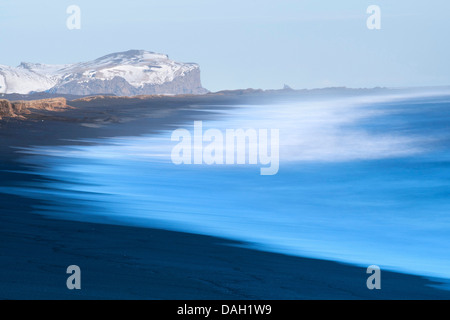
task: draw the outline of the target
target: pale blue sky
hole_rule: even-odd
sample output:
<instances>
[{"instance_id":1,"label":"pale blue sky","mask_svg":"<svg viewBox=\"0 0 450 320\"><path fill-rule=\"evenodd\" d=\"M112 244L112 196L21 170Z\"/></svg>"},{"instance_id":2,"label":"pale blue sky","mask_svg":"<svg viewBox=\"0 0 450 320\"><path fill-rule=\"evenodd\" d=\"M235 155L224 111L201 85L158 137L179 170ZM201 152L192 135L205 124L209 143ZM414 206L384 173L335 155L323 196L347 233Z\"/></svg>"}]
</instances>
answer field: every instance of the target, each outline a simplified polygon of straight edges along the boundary
<instances>
[{"instance_id":1,"label":"pale blue sky","mask_svg":"<svg viewBox=\"0 0 450 320\"><path fill-rule=\"evenodd\" d=\"M0 64L15 66L21 62L68 63L90 60L109 53L131 49L142 49L164 53L178 61L200 63L203 86L213 91L240 88L280 88L285 83L297 89L333 86L364 87L387 86L450 85L450 0L409 1L401 0L350 0L346 1L326 0L280 0L276 1L258 0L175 0L153 1L55 0L51 1L19 0L3 0L0 4ZM366 26L367 8L371 4L380 5L382 14L382 30L368 30ZM67 30L66 25L66 8L73 3L81 8L81 30Z\"/></svg>"}]
</instances>

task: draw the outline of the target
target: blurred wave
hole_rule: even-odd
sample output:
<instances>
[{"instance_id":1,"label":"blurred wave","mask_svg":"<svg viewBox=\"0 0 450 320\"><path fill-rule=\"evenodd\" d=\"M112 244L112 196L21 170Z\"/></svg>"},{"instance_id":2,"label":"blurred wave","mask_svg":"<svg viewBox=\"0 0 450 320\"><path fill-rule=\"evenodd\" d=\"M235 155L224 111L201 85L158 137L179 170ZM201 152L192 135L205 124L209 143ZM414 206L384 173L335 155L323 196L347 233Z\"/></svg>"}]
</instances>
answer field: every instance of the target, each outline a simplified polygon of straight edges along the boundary
<instances>
[{"instance_id":1,"label":"blurred wave","mask_svg":"<svg viewBox=\"0 0 450 320\"><path fill-rule=\"evenodd\" d=\"M1 191L19 194L42 200L42 205L35 208L37 213L59 218L108 223L128 224L211 235L246 241L249 245L260 249L297 255L331 259L365 265L375 264L383 268L418 274L450 278L450 200L450 129L450 95L417 96L376 96L308 102L294 101L278 105L240 106L230 111L225 111L215 120L203 121L204 129L251 128L278 128L280 132L280 170L276 176L261 176L256 165L173 165L170 160L170 153L174 143L170 139L171 130L154 135L97 140L95 145L85 146L35 147L21 150L32 173L42 176L41 180Z\"/></svg>"}]
</instances>

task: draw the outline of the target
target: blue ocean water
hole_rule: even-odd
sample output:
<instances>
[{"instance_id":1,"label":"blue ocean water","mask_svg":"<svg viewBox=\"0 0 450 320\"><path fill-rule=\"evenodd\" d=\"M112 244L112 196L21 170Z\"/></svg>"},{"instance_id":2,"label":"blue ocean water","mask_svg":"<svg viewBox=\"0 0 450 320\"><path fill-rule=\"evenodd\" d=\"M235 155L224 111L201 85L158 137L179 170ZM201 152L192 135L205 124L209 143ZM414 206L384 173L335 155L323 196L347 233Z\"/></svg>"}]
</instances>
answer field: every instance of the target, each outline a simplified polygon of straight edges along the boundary
<instances>
[{"instance_id":1,"label":"blue ocean water","mask_svg":"<svg viewBox=\"0 0 450 320\"><path fill-rule=\"evenodd\" d=\"M301 256L331 259L366 266L374 264L387 269L429 276L450 277L450 95L438 94L425 96L373 96L327 99L320 101L290 101L275 105L239 106L232 110L220 112L215 119L202 122L206 128L276 128L280 130L280 168L276 175L260 176L260 165L175 165L170 160L170 152L175 144L170 138L171 131L162 131L156 135L98 140L88 146L35 147L24 151L24 160L32 173L42 176L41 180L7 190L43 200L43 205L35 208L36 213L64 219L136 225L217 236L246 242L250 247ZM190 130L193 123L187 123L185 127Z\"/></svg>"}]
</instances>

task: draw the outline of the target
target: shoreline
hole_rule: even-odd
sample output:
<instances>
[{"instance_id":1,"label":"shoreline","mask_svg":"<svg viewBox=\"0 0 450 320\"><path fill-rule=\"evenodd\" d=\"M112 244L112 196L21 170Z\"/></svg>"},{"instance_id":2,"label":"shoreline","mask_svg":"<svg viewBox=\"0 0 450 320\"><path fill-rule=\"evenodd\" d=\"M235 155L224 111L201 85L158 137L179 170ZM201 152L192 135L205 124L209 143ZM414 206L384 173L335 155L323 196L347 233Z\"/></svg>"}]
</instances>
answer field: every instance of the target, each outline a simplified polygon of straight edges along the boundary
<instances>
[{"instance_id":1,"label":"shoreline","mask_svg":"<svg viewBox=\"0 0 450 320\"><path fill-rule=\"evenodd\" d=\"M0 246L1 250L0 299L233 299L450 299L450 291L429 287L438 283L419 276L382 270L382 290L368 290L366 268L332 261L299 257L267 252L236 246L239 242L208 236L147 228L52 219L32 213L33 207L39 205L39 201L0 193ZM0 175L6 187L33 177L19 173L23 168L16 160L21 157L10 147L25 147L31 145L58 145L67 140L125 135L137 135L159 130L190 120L193 116L212 117L214 113L202 111L202 103L210 110L210 105L216 103L218 99L195 98L177 101L169 97L158 101L132 101L126 106L123 99L115 99L118 103L114 105L100 101L78 102L77 109L65 111L63 119L59 113L44 112L27 120L11 119L0 122L2 157ZM69 291L66 287L66 267L73 264L79 265L82 272L82 290ZM98 125L89 127L86 123Z\"/></svg>"},{"instance_id":2,"label":"shoreline","mask_svg":"<svg viewBox=\"0 0 450 320\"><path fill-rule=\"evenodd\" d=\"M2 254L0 261L2 272L0 276L0 299L100 299L215 300L248 300L369 299L450 299L450 292L432 287L441 284L424 277L382 270L381 290L368 290L366 286L367 275L365 268L338 262L293 256L250 249L240 246L239 242L208 236L148 228L53 219L31 213L32 206L39 205L37 201L11 196L6 201L1 194L2 212L0 227ZM66 285L66 267L74 264L80 266L82 274L81 290L67 290Z\"/></svg>"}]
</instances>

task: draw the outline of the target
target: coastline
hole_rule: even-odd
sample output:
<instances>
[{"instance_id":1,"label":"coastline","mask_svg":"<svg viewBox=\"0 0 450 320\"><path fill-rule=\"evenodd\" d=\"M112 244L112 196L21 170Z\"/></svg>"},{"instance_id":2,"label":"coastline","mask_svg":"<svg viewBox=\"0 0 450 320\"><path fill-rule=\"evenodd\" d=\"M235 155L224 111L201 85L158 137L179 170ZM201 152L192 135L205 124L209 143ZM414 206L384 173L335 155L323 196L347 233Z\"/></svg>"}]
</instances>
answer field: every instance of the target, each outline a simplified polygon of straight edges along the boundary
<instances>
[{"instance_id":1,"label":"coastline","mask_svg":"<svg viewBox=\"0 0 450 320\"><path fill-rule=\"evenodd\" d=\"M450 299L450 292L430 287L439 284L423 277L386 271L382 271L382 290L368 290L366 286L367 275L365 268L330 261L297 257L248 249L236 246L237 242L206 236L145 228L50 219L30 213L31 208L39 203L22 198L0 195L2 212L0 224L1 252L0 299L155 299L159 300L228 299L282 300L315 299ZM66 268L73 264L79 265L82 273L81 290L67 290L66 285Z\"/></svg>"},{"instance_id":2,"label":"coastline","mask_svg":"<svg viewBox=\"0 0 450 320\"><path fill-rule=\"evenodd\" d=\"M365 268L330 261L296 257L238 247L236 242L207 236L144 228L49 219L32 213L32 207L40 204L37 200L1 194L0 238L1 256L0 299L450 299L450 292L430 287L434 283L422 277L386 271L382 271L382 290L368 290L366 286L367 275ZM62 141L124 135L137 135L159 130L190 119L200 111L205 118L213 114L209 111L202 111L202 105L221 104L218 108L226 107L223 99L199 97L180 98L170 97L157 98L151 101L135 99L117 99L115 104L105 101L75 101L68 103L78 109L58 113L46 112L32 115L28 120L9 119L1 122L0 130L2 154L1 178L4 186L31 177L16 172L23 169L16 161L19 156L12 147L25 147L31 145L60 145ZM82 290L72 292L66 288L66 267L72 264L78 264L82 271ZM234 103L238 98L229 99Z\"/></svg>"}]
</instances>

